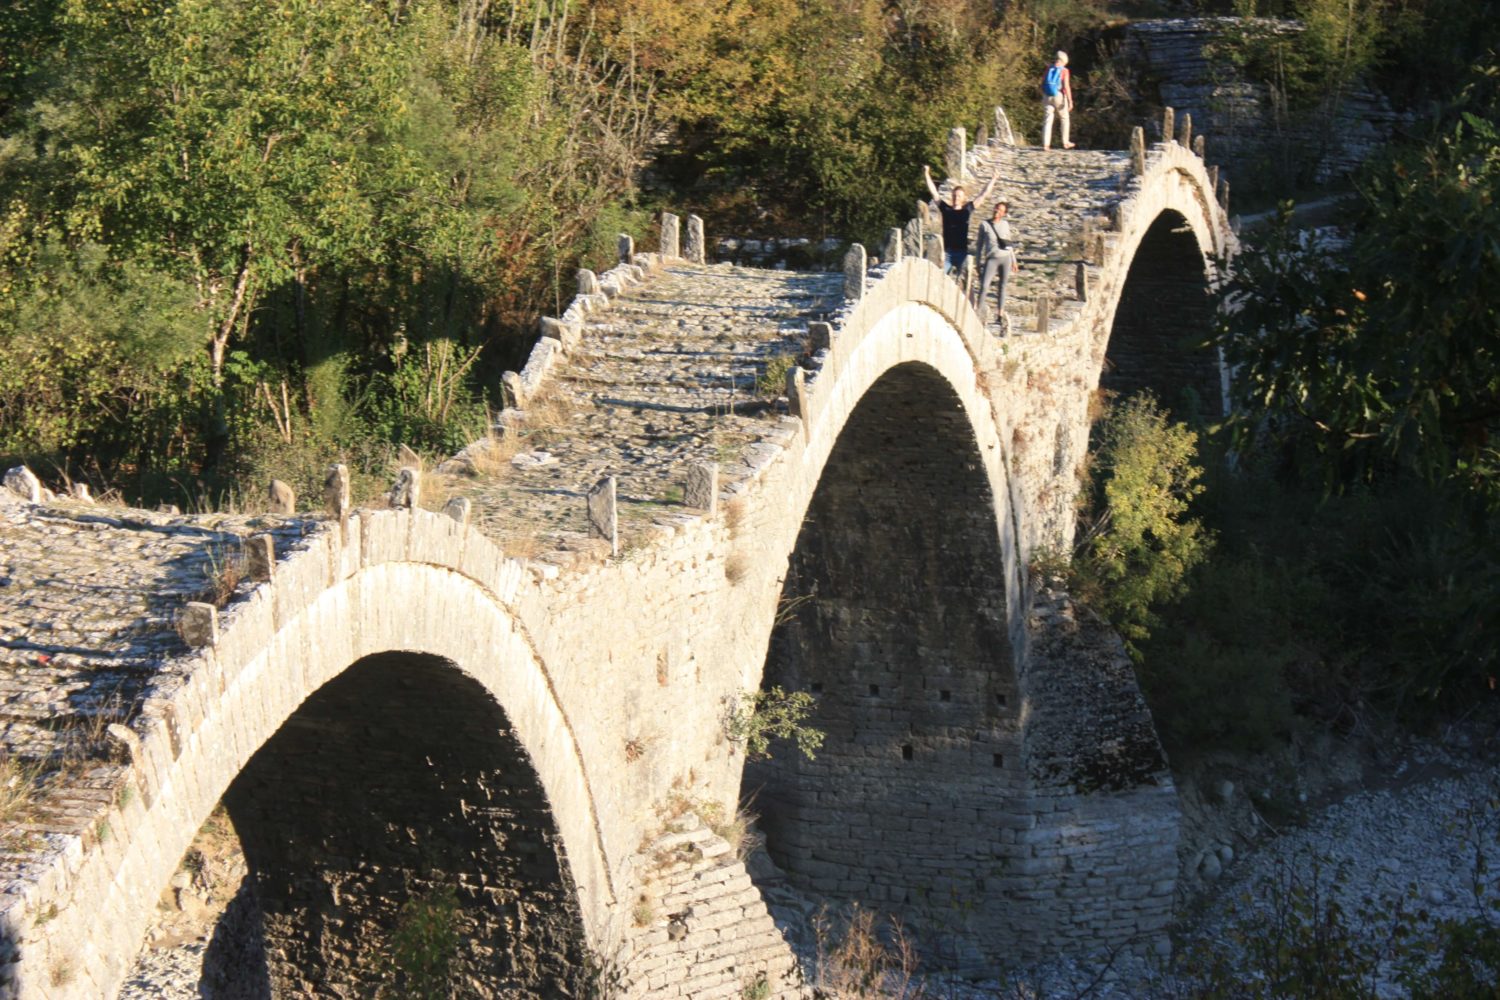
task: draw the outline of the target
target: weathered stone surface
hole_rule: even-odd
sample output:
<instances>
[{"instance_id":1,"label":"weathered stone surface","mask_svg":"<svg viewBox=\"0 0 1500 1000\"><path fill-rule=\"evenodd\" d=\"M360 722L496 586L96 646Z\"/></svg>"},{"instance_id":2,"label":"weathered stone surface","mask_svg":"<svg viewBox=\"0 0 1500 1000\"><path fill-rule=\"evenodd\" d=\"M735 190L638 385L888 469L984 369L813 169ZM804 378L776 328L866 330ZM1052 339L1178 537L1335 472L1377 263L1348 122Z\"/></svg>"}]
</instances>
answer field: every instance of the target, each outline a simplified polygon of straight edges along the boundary
<instances>
[{"instance_id":1,"label":"weathered stone surface","mask_svg":"<svg viewBox=\"0 0 1500 1000\"><path fill-rule=\"evenodd\" d=\"M453 497L446 502L443 508L443 513L460 525L468 526L472 513L472 501L466 497Z\"/></svg>"},{"instance_id":2,"label":"weathered stone surface","mask_svg":"<svg viewBox=\"0 0 1500 1000\"><path fill-rule=\"evenodd\" d=\"M618 256L621 263L630 264L635 264L635 248L634 239L631 235L622 233L618 239Z\"/></svg>"},{"instance_id":3,"label":"weathered stone surface","mask_svg":"<svg viewBox=\"0 0 1500 1000\"><path fill-rule=\"evenodd\" d=\"M868 266L865 248L858 243L852 245L845 255L843 263L844 284L843 293L846 300L857 301L864 295Z\"/></svg>"},{"instance_id":4,"label":"weathered stone surface","mask_svg":"<svg viewBox=\"0 0 1500 1000\"><path fill-rule=\"evenodd\" d=\"M268 534L254 535L244 541L244 546L247 576L253 581L268 581L272 579L275 566L275 548L274 537Z\"/></svg>"},{"instance_id":5,"label":"weathered stone surface","mask_svg":"<svg viewBox=\"0 0 1500 1000\"><path fill-rule=\"evenodd\" d=\"M329 466L325 474L324 485L325 502L328 513L341 522L347 518L351 508L350 479L348 467L342 464L334 464Z\"/></svg>"},{"instance_id":6,"label":"weathered stone surface","mask_svg":"<svg viewBox=\"0 0 1500 1000\"><path fill-rule=\"evenodd\" d=\"M294 514L296 510L295 494L291 487L281 480L271 479L268 490L268 505L271 513L288 515Z\"/></svg>"},{"instance_id":7,"label":"weathered stone surface","mask_svg":"<svg viewBox=\"0 0 1500 1000\"><path fill-rule=\"evenodd\" d=\"M893 228L888 231L885 243L882 249L882 260L887 264L899 262L903 257L904 235L903 230L899 228Z\"/></svg>"},{"instance_id":8,"label":"weathered stone surface","mask_svg":"<svg viewBox=\"0 0 1500 1000\"><path fill-rule=\"evenodd\" d=\"M394 509L412 510L420 505L422 478L420 469L408 466L401 469L393 486L387 495L388 505Z\"/></svg>"},{"instance_id":9,"label":"weathered stone surface","mask_svg":"<svg viewBox=\"0 0 1500 1000\"><path fill-rule=\"evenodd\" d=\"M41 503L43 499L43 487L33 472L25 466L19 466L8 469L4 476L3 487L12 494L30 503Z\"/></svg>"},{"instance_id":10,"label":"weathered stone surface","mask_svg":"<svg viewBox=\"0 0 1500 1000\"><path fill-rule=\"evenodd\" d=\"M579 269L576 276L577 290L580 295L588 295L597 294L600 290L597 275L590 269Z\"/></svg>"},{"instance_id":11,"label":"weathered stone surface","mask_svg":"<svg viewBox=\"0 0 1500 1000\"><path fill-rule=\"evenodd\" d=\"M966 129L960 126L949 130L945 148L945 163L948 176L955 183L964 183L966 177L967 163L966 159L967 147Z\"/></svg>"},{"instance_id":12,"label":"weathered stone surface","mask_svg":"<svg viewBox=\"0 0 1500 1000\"><path fill-rule=\"evenodd\" d=\"M188 602L180 611L178 621L178 630L184 642L191 647L213 646L218 644L219 636L217 609L213 604L201 602Z\"/></svg>"},{"instance_id":13,"label":"weathered stone surface","mask_svg":"<svg viewBox=\"0 0 1500 1000\"><path fill-rule=\"evenodd\" d=\"M711 516L717 512L719 489L719 467L717 463L708 462L689 465L686 472L683 501L685 506L701 510Z\"/></svg>"},{"instance_id":14,"label":"weathered stone surface","mask_svg":"<svg viewBox=\"0 0 1500 1000\"><path fill-rule=\"evenodd\" d=\"M683 255L689 263L703 265L706 261L706 245L703 220L699 216L690 214L687 220L687 232Z\"/></svg>"},{"instance_id":15,"label":"weathered stone surface","mask_svg":"<svg viewBox=\"0 0 1500 1000\"><path fill-rule=\"evenodd\" d=\"M589 491L587 498L587 509L590 528L594 536L605 540L609 544L612 555L618 555L618 532L617 479L611 476L602 480Z\"/></svg>"},{"instance_id":16,"label":"weathered stone surface","mask_svg":"<svg viewBox=\"0 0 1500 1000\"><path fill-rule=\"evenodd\" d=\"M1128 26L1116 66L1128 78L1133 77L1138 92L1158 94L1162 103L1192 116L1197 132L1212 135L1222 160L1253 171L1276 158L1273 142L1284 142L1289 148L1319 152L1314 171L1319 182L1350 173L1399 129L1404 120L1383 97L1362 83L1339 89L1337 110L1327 128L1321 110L1288 115L1278 108L1265 85L1251 81L1225 59L1213 57L1214 43L1234 20L1206 17L1134 21ZM1282 36L1302 30L1297 22L1257 18L1253 30Z\"/></svg>"},{"instance_id":17,"label":"weathered stone surface","mask_svg":"<svg viewBox=\"0 0 1500 1000\"><path fill-rule=\"evenodd\" d=\"M660 253L663 258L669 260L680 257L680 220L678 216L672 213L663 212L660 221Z\"/></svg>"}]
</instances>

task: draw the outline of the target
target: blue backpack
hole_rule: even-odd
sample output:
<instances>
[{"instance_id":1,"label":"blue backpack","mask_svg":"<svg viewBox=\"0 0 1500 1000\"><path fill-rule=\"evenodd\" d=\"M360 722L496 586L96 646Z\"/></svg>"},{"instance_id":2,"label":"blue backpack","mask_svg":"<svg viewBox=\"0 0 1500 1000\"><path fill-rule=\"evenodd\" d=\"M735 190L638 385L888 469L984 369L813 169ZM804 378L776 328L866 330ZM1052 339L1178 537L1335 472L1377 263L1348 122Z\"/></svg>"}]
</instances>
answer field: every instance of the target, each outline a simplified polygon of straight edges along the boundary
<instances>
[{"instance_id":1,"label":"blue backpack","mask_svg":"<svg viewBox=\"0 0 1500 1000\"><path fill-rule=\"evenodd\" d=\"M1044 96L1051 97L1059 95L1062 89L1063 68L1053 64L1046 72L1042 87Z\"/></svg>"}]
</instances>

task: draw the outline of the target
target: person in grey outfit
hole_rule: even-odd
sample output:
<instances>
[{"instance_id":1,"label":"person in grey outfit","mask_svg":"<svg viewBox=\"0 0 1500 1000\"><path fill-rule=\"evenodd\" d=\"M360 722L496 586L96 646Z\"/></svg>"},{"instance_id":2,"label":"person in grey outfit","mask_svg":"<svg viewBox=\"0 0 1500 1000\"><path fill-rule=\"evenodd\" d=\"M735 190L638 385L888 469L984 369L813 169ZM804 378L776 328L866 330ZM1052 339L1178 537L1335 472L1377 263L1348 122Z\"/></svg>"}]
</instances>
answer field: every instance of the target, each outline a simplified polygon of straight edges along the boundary
<instances>
[{"instance_id":1,"label":"person in grey outfit","mask_svg":"<svg viewBox=\"0 0 1500 1000\"><path fill-rule=\"evenodd\" d=\"M1004 322L1004 310L1008 282L1012 271L1020 267L1016 257L1008 219L1008 202L1002 200L995 206L992 218L982 223L977 236L976 256L982 268L982 276L979 288L978 306L982 319L988 323L993 316ZM993 315L988 309L990 289L998 277L997 303Z\"/></svg>"}]
</instances>

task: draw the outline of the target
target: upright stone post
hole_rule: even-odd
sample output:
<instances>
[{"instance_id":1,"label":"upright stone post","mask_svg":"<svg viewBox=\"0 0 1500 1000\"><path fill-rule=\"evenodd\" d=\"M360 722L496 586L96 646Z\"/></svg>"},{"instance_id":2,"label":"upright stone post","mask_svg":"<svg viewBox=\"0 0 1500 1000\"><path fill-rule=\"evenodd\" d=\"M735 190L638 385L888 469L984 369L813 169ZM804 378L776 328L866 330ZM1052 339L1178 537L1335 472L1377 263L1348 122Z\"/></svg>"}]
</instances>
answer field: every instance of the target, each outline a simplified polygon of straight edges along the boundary
<instances>
[{"instance_id":1,"label":"upright stone post","mask_svg":"<svg viewBox=\"0 0 1500 1000\"><path fill-rule=\"evenodd\" d=\"M634 239L630 234L620 233L618 236L618 254L620 262L626 264L635 264L635 252Z\"/></svg>"},{"instance_id":2,"label":"upright stone post","mask_svg":"<svg viewBox=\"0 0 1500 1000\"><path fill-rule=\"evenodd\" d=\"M274 574L275 560L274 538L269 534L259 534L252 536L245 541L245 551L247 575L251 580L263 582L271 580Z\"/></svg>"},{"instance_id":3,"label":"upright stone post","mask_svg":"<svg viewBox=\"0 0 1500 1000\"><path fill-rule=\"evenodd\" d=\"M1169 144L1175 140L1175 110L1171 107L1165 107L1163 111L1162 128L1162 141Z\"/></svg>"},{"instance_id":4,"label":"upright stone post","mask_svg":"<svg viewBox=\"0 0 1500 1000\"><path fill-rule=\"evenodd\" d=\"M513 371L506 371L501 374L502 394L505 404L517 409L524 409L525 401L524 385L519 374Z\"/></svg>"},{"instance_id":5,"label":"upright stone post","mask_svg":"<svg viewBox=\"0 0 1500 1000\"><path fill-rule=\"evenodd\" d=\"M213 604L202 602L187 602L180 613L177 624L179 634L185 643L190 647L196 648L216 646L219 638L217 609Z\"/></svg>"},{"instance_id":6,"label":"upright stone post","mask_svg":"<svg viewBox=\"0 0 1500 1000\"><path fill-rule=\"evenodd\" d=\"M290 515L295 513L295 493L289 485L282 481L273 478L269 483L268 492L268 501L270 513L284 515Z\"/></svg>"},{"instance_id":7,"label":"upright stone post","mask_svg":"<svg viewBox=\"0 0 1500 1000\"><path fill-rule=\"evenodd\" d=\"M705 237L703 221L699 216L690 214L687 221L687 233L683 257L691 263L702 265L706 263L706 254Z\"/></svg>"},{"instance_id":8,"label":"upright stone post","mask_svg":"<svg viewBox=\"0 0 1500 1000\"><path fill-rule=\"evenodd\" d=\"M794 365L787 371L786 388L789 414L802 420L805 438L810 434L805 371L799 366Z\"/></svg>"},{"instance_id":9,"label":"upright stone post","mask_svg":"<svg viewBox=\"0 0 1500 1000\"><path fill-rule=\"evenodd\" d=\"M867 264L866 250L862 244L854 243L846 253L843 262L843 293L846 300L857 303L864 295L866 278Z\"/></svg>"},{"instance_id":10,"label":"upright stone post","mask_svg":"<svg viewBox=\"0 0 1500 1000\"><path fill-rule=\"evenodd\" d=\"M618 556L617 517L617 477L611 476L599 481L587 495L587 514L591 535L609 541L611 556Z\"/></svg>"},{"instance_id":11,"label":"upright stone post","mask_svg":"<svg viewBox=\"0 0 1500 1000\"><path fill-rule=\"evenodd\" d=\"M965 177L966 143L966 129L960 125L951 129L948 134L945 152L945 165L948 176L952 179L955 184L963 184Z\"/></svg>"},{"instance_id":12,"label":"upright stone post","mask_svg":"<svg viewBox=\"0 0 1500 1000\"><path fill-rule=\"evenodd\" d=\"M944 266L944 244L940 233L926 233L924 237L923 256L927 261L940 269Z\"/></svg>"},{"instance_id":13,"label":"upright stone post","mask_svg":"<svg viewBox=\"0 0 1500 1000\"><path fill-rule=\"evenodd\" d=\"M329 465L324 481L325 499L329 513L340 522L341 527L345 525L351 508L349 471L346 465L340 464Z\"/></svg>"},{"instance_id":14,"label":"upright stone post","mask_svg":"<svg viewBox=\"0 0 1500 1000\"><path fill-rule=\"evenodd\" d=\"M453 497L443 506L443 513L460 525L466 527L470 522L472 511L472 501L466 497Z\"/></svg>"},{"instance_id":15,"label":"upright stone post","mask_svg":"<svg viewBox=\"0 0 1500 1000\"><path fill-rule=\"evenodd\" d=\"M1133 175L1138 176L1144 175L1146 169L1145 152L1145 139L1143 127L1137 126L1132 129L1130 141L1131 168Z\"/></svg>"},{"instance_id":16,"label":"upright stone post","mask_svg":"<svg viewBox=\"0 0 1500 1000\"><path fill-rule=\"evenodd\" d=\"M815 355L821 351L831 349L832 329L831 324L821 321L813 321L808 324L808 350L811 355Z\"/></svg>"},{"instance_id":17,"label":"upright stone post","mask_svg":"<svg viewBox=\"0 0 1500 1000\"><path fill-rule=\"evenodd\" d=\"M1181 117L1178 134L1178 143L1186 149L1190 149L1192 145L1192 120L1190 112L1185 112Z\"/></svg>"},{"instance_id":18,"label":"upright stone post","mask_svg":"<svg viewBox=\"0 0 1500 1000\"><path fill-rule=\"evenodd\" d=\"M1039 332L1045 334L1050 331L1051 311L1051 295L1044 294L1038 301L1037 328Z\"/></svg>"},{"instance_id":19,"label":"upright stone post","mask_svg":"<svg viewBox=\"0 0 1500 1000\"><path fill-rule=\"evenodd\" d=\"M14 494L33 504L40 504L44 498L43 488L37 476L25 464L8 469L3 478L3 486Z\"/></svg>"},{"instance_id":20,"label":"upright stone post","mask_svg":"<svg viewBox=\"0 0 1500 1000\"><path fill-rule=\"evenodd\" d=\"M714 462L701 462L690 465L687 470L684 492L684 506L701 510L711 517L717 513L718 497L719 465Z\"/></svg>"},{"instance_id":21,"label":"upright stone post","mask_svg":"<svg viewBox=\"0 0 1500 1000\"><path fill-rule=\"evenodd\" d=\"M394 486L387 495L389 506L394 509L414 510L420 506L421 475L420 470L414 467L408 466L400 470Z\"/></svg>"},{"instance_id":22,"label":"upright stone post","mask_svg":"<svg viewBox=\"0 0 1500 1000\"><path fill-rule=\"evenodd\" d=\"M660 252L663 258L672 259L679 257L680 235L680 221L678 216L664 211L661 216L660 229Z\"/></svg>"},{"instance_id":23,"label":"upright stone post","mask_svg":"<svg viewBox=\"0 0 1500 1000\"><path fill-rule=\"evenodd\" d=\"M1014 134L1008 116L1002 107L996 105L994 109L995 125L995 138L1004 145L1015 146Z\"/></svg>"},{"instance_id":24,"label":"upright stone post","mask_svg":"<svg viewBox=\"0 0 1500 1000\"><path fill-rule=\"evenodd\" d=\"M596 273L589 269L578 269L577 274L577 294L586 295L598 294L600 290L599 282Z\"/></svg>"},{"instance_id":25,"label":"upright stone post","mask_svg":"<svg viewBox=\"0 0 1500 1000\"><path fill-rule=\"evenodd\" d=\"M1222 209L1226 216L1230 213L1230 184L1227 178L1219 181L1219 199Z\"/></svg>"},{"instance_id":26,"label":"upright stone post","mask_svg":"<svg viewBox=\"0 0 1500 1000\"><path fill-rule=\"evenodd\" d=\"M899 263L903 257L903 245L904 241L903 232L900 228L892 228L888 230L885 244L882 250L882 257L885 262L891 264Z\"/></svg>"},{"instance_id":27,"label":"upright stone post","mask_svg":"<svg viewBox=\"0 0 1500 1000\"><path fill-rule=\"evenodd\" d=\"M976 148L985 146L989 143L990 135L987 124L981 121L976 131L976 135L975 144Z\"/></svg>"},{"instance_id":28,"label":"upright stone post","mask_svg":"<svg viewBox=\"0 0 1500 1000\"><path fill-rule=\"evenodd\" d=\"M1088 302L1087 285L1087 267L1084 261L1079 260L1076 266L1075 283L1077 298L1080 302Z\"/></svg>"},{"instance_id":29,"label":"upright stone post","mask_svg":"<svg viewBox=\"0 0 1500 1000\"><path fill-rule=\"evenodd\" d=\"M1206 142L1204 134L1199 134L1194 139L1193 149L1195 154L1200 160L1206 158Z\"/></svg>"},{"instance_id":30,"label":"upright stone post","mask_svg":"<svg viewBox=\"0 0 1500 1000\"><path fill-rule=\"evenodd\" d=\"M1217 195L1219 176L1219 166L1217 164L1208 166L1207 171L1210 187Z\"/></svg>"}]
</instances>

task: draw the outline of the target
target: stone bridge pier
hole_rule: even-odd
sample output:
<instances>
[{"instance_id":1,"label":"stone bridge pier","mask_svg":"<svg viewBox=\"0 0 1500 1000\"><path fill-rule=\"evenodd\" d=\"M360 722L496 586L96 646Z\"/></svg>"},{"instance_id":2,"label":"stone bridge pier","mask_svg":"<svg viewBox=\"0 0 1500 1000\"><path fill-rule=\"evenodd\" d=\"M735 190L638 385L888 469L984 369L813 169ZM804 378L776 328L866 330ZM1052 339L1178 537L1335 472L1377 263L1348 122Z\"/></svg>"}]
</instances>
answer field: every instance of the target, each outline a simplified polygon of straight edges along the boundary
<instances>
[{"instance_id":1,"label":"stone bridge pier","mask_svg":"<svg viewBox=\"0 0 1500 1000\"><path fill-rule=\"evenodd\" d=\"M511 403L493 433L428 473L406 468L384 506L351 510L334 469L329 495L289 513L176 515L56 498L24 469L8 474L0 508L0 750L20 795L0 819L0 979L6 997L113 997L136 959L154 909L202 824L222 802L244 849L266 968L262 993L298 999L408 995L437 980L453 996L796 997L806 990L766 898L773 886L901 919L933 967L988 973L1020 959L1158 944L1171 914L1178 813L1169 771L1120 642L1096 618L1027 573L1034 554L1067 548L1094 393L1148 386L1174 406L1213 406L1217 360L1192 346L1208 315L1206 290L1233 242L1209 167L1185 143L1061 156L996 141L956 155L959 174L996 175L1026 246L1006 327L986 326L963 288L919 256L867 265L861 250L845 276L766 271L705 262L702 221L664 218L657 251L639 253L627 238L617 268L579 275L580 295L543 332L526 368L504 378ZM785 747L749 763L732 721L760 689L808 691L825 743L813 760ZM734 833L741 806L758 816L766 858Z\"/></svg>"}]
</instances>

